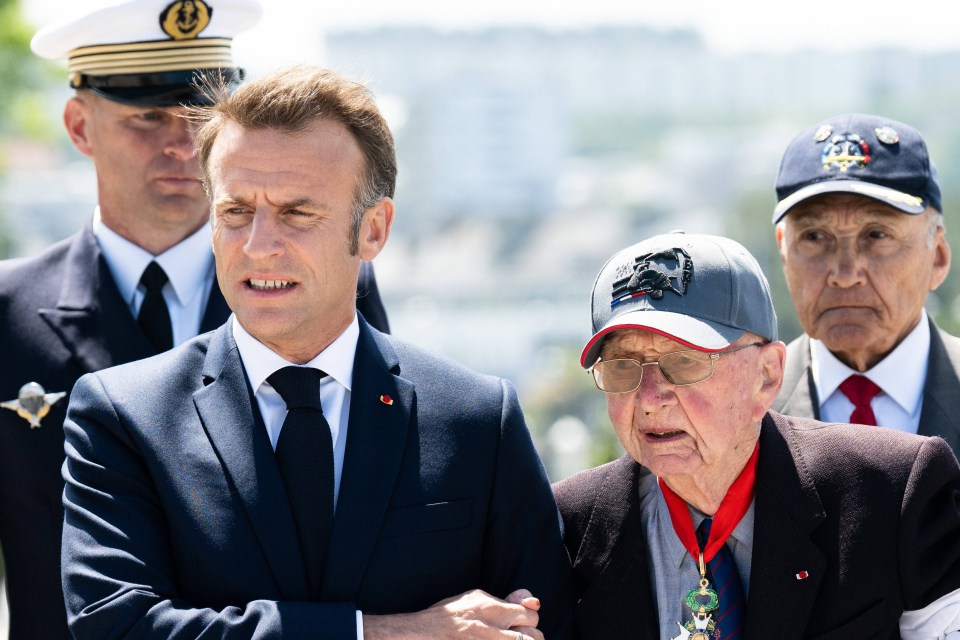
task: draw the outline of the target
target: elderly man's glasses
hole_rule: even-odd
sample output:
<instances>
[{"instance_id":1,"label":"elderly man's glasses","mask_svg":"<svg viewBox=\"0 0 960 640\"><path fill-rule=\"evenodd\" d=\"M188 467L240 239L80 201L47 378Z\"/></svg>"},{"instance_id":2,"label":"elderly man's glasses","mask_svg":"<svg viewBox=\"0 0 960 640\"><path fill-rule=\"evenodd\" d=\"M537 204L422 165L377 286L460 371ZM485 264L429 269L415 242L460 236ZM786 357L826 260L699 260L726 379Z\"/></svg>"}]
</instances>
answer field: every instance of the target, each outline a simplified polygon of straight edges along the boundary
<instances>
[{"instance_id":1,"label":"elderly man's glasses","mask_svg":"<svg viewBox=\"0 0 960 640\"><path fill-rule=\"evenodd\" d=\"M687 386L703 381L712 375L715 362L723 356L751 347L763 346L763 342L757 342L716 353L708 353L696 350L684 350L665 354L655 361L649 362L641 362L634 359L623 358L597 361L590 369L597 387L607 393L626 393L634 391L639 388L643 377L643 367L656 365L666 381L676 386Z\"/></svg>"}]
</instances>

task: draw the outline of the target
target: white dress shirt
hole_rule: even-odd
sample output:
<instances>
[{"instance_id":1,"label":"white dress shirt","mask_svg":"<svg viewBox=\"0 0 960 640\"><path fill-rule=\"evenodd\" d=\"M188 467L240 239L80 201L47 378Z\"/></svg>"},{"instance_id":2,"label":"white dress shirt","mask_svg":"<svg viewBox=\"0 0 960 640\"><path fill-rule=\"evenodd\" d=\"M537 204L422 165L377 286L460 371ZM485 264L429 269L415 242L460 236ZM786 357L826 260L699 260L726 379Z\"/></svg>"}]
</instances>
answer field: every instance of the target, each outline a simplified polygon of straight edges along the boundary
<instances>
[{"instance_id":1,"label":"white dress shirt","mask_svg":"<svg viewBox=\"0 0 960 640\"><path fill-rule=\"evenodd\" d=\"M231 320L234 338L237 344L243 366L254 393L272 445L275 451L284 419L287 412L285 403L277 391L267 382L267 378L279 369L288 366L303 366L323 370L327 375L320 381L320 396L323 413L330 427L334 453L334 504L336 508L346 447L353 368L359 333L359 324L355 314L353 321L338 338L312 360L304 365L294 365L249 334L241 325L234 315Z\"/></svg>"},{"instance_id":2,"label":"white dress shirt","mask_svg":"<svg viewBox=\"0 0 960 640\"><path fill-rule=\"evenodd\" d=\"M206 224L193 234L158 256L153 255L118 234L102 222L98 206L93 219L93 232L118 290L134 317L138 316L146 290L139 282L143 272L151 261L155 261L163 268L169 279L162 292L170 314L174 346L198 335L214 281L215 267L211 244L210 225Z\"/></svg>"},{"instance_id":3,"label":"white dress shirt","mask_svg":"<svg viewBox=\"0 0 960 640\"><path fill-rule=\"evenodd\" d=\"M834 356L821 341L811 339L811 363L814 381L820 401L820 420L827 422L848 422L854 407L853 403L839 390L839 386L848 376L860 373L868 378L883 390L872 399L871 403L878 425L910 433L917 433L922 405L923 390L925 385L930 346L930 329L926 312L922 311L919 323L891 353L873 367L862 373L853 370Z\"/></svg>"},{"instance_id":4,"label":"white dress shirt","mask_svg":"<svg viewBox=\"0 0 960 640\"><path fill-rule=\"evenodd\" d=\"M334 508L336 509L345 454L348 427L353 368L359 335L359 322L355 314L353 321L341 335L311 361L303 365L296 365L286 360L249 334L241 325L234 315L231 320L233 333L245 372L252 388L272 446L275 450L284 419L287 412L285 402L266 379L280 368L293 365L317 368L326 373L320 383L320 396L323 413L330 426L334 452ZM363 640L362 612L358 610L356 614L357 638Z\"/></svg>"}]
</instances>

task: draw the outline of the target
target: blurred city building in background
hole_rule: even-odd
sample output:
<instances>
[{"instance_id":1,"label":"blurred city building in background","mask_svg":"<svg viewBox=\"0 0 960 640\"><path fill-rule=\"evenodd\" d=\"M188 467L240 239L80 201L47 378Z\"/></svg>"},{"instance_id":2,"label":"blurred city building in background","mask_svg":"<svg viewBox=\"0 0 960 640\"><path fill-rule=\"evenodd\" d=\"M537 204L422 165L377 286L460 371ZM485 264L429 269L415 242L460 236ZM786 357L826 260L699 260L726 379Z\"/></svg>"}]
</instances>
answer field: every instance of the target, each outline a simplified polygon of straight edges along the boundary
<instances>
[{"instance_id":1,"label":"blurred city building in background","mask_svg":"<svg viewBox=\"0 0 960 640\"><path fill-rule=\"evenodd\" d=\"M893 48L835 52L721 54L710 50L695 31L624 26L558 31L525 26L463 31L405 27L328 32L321 43L326 65L371 84L396 134L400 164L396 222L391 240L375 267L394 333L483 371L513 379L549 473L554 480L619 455L599 393L578 365L579 350L589 333L589 294L596 274L610 253L647 236L674 229L729 235L746 245L763 264L774 288L783 340L800 333L780 271L769 217L774 205L773 185L781 152L796 133L821 118L847 111L876 112L914 125L926 136L941 173L948 233L959 248L955 218L960 180L960 128L953 111L960 103L960 52L935 53ZM7 257L34 253L80 228L95 206L95 178L89 161L72 150L59 122L66 91L61 73L50 73L32 119L32 134L12 126L0 127L0 248ZM956 277L933 295L929 310L948 331L959 329Z\"/></svg>"}]
</instances>

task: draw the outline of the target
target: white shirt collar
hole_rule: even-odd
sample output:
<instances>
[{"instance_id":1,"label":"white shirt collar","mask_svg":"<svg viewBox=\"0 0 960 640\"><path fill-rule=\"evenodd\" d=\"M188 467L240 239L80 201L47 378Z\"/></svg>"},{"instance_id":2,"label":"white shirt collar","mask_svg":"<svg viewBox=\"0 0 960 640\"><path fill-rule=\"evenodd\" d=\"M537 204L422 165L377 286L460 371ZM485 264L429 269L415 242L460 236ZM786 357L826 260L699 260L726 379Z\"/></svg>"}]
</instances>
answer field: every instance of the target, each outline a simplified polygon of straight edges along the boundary
<instances>
[{"instance_id":1,"label":"white shirt collar","mask_svg":"<svg viewBox=\"0 0 960 640\"><path fill-rule=\"evenodd\" d=\"M332 379L349 391L352 387L352 374L359 334L359 322L355 314L352 322L331 344L313 359L304 365L322 370ZM232 330L246 374L255 393L269 376L279 369L292 364L248 333L242 326L234 315L232 319Z\"/></svg>"},{"instance_id":2,"label":"white shirt collar","mask_svg":"<svg viewBox=\"0 0 960 640\"><path fill-rule=\"evenodd\" d=\"M862 374L875 383L909 415L913 415L920 405L927 372L930 344L930 330L926 312L922 309L921 318L917 325L894 350L873 367ZM821 406L848 376L860 373L847 366L831 353L820 340L811 339L811 364Z\"/></svg>"},{"instance_id":3,"label":"white shirt collar","mask_svg":"<svg viewBox=\"0 0 960 640\"><path fill-rule=\"evenodd\" d=\"M171 288L179 303L185 305L202 291L213 267L210 224L205 224L193 234L160 255L155 256L116 233L102 221L98 206L93 219L93 231L115 282L124 300L128 303L132 301L144 270L151 261L157 261L167 274Z\"/></svg>"}]
</instances>

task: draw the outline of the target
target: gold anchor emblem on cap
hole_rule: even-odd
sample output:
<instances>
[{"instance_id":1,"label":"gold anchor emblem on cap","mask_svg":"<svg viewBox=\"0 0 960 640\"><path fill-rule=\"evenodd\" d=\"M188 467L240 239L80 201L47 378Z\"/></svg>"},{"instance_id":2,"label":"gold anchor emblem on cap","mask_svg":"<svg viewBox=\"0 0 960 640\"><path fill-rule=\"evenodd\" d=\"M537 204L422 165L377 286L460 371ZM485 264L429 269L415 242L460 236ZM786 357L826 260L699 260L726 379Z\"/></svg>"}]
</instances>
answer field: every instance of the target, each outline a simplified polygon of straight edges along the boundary
<instances>
[{"instance_id":1,"label":"gold anchor emblem on cap","mask_svg":"<svg viewBox=\"0 0 960 640\"><path fill-rule=\"evenodd\" d=\"M196 38L209 24L213 10L202 0L175 0L164 9L160 16L160 25L164 32L175 40L180 40Z\"/></svg>"},{"instance_id":2,"label":"gold anchor emblem on cap","mask_svg":"<svg viewBox=\"0 0 960 640\"><path fill-rule=\"evenodd\" d=\"M41 385L35 382L29 382L20 388L17 400L0 402L0 407L16 411L19 416L29 422L31 429L40 427L42 418L46 417L53 405L65 396L67 392L59 392L47 393Z\"/></svg>"}]
</instances>

